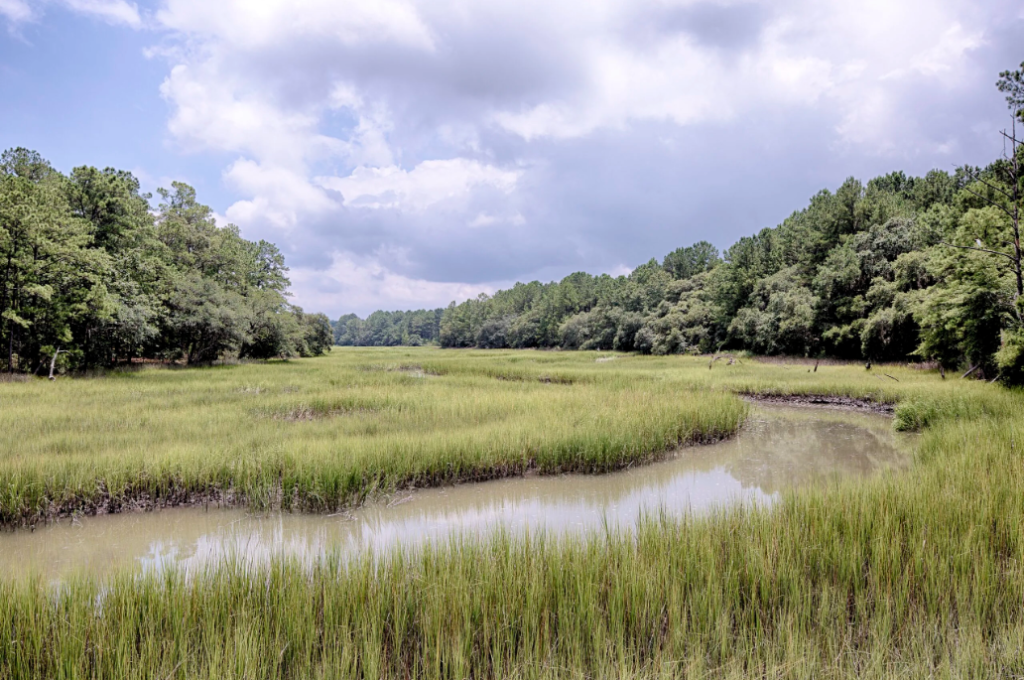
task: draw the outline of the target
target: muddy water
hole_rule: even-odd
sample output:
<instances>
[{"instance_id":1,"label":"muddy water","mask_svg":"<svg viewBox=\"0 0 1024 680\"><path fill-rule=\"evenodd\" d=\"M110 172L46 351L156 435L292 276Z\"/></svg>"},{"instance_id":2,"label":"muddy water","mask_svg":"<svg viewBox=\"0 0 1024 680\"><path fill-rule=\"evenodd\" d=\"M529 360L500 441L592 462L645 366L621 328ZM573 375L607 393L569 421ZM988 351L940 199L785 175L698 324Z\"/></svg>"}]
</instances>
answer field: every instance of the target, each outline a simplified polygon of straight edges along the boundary
<instances>
[{"instance_id":1,"label":"muddy water","mask_svg":"<svg viewBox=\"0 0 1024 680\"><path fill-rule=\"evenodd\" d=\"M603 526L630 526L643 512L700 512L730 502L771 502L783 489L808 484L820 484L839 477L862 476L908 462L912 441L892 433L889 419L880 415L807 407L757 406L737 437L714 445L682 448L671 460L607 475L536 476L399 494L344 515L326 516L285 514L253 515L240 510L173 509L146 513L84 518L56 523L34 531L0 532L0 574L14 576L37 573L51 579L78 574L103 574L120 567L151 571L173 566L191 570L227 556L242 556L255 562L282 553L309 559L332 549L347 553L410 546L456 533L481 533L497 529L563 532Z\"/></svg>"}]
</instances>

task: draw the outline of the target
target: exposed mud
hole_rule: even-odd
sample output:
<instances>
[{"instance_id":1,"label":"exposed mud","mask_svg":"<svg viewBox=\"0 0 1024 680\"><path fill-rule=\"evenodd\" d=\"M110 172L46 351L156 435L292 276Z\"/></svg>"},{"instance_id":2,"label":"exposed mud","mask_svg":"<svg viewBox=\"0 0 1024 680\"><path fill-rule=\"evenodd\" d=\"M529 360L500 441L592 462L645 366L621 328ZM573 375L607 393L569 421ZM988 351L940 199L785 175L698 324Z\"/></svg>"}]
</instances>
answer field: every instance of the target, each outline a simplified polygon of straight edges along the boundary
<instances>
[{"instance_id":1,"label":"exposed mud","mask_svg":"<svg viewBox=\"0 0 1024 680\"><path fill-rule=\"evenodd\" d=\"M791 395L747 393L742 395L746 400L756 403L815 406L873 412L886 415L892 415L895 410L895 404L842 396L797 394Z\"/></svg>"},{"instance_id":2,"label":"exposed mud","mask_svg":"<svg viewBox=\"0 0 1024 680\"><path fill-rule=\"evenodd\" d=\"M181 488L171 489L156 497L146 491L131 489L112 495L102 484L99 493L90 497L77 497L56 501L51 501L45 506L34 511L26 510L21 516L0 518L0 528L7 530L22 528L33 530L38 526L64 519L73 519L86 516L99 516L115 514L145 512L169 508L225 508L245 506L244 498L231 489L212 488L201 491L192 491Z\"/></svg>"}]
</instances>

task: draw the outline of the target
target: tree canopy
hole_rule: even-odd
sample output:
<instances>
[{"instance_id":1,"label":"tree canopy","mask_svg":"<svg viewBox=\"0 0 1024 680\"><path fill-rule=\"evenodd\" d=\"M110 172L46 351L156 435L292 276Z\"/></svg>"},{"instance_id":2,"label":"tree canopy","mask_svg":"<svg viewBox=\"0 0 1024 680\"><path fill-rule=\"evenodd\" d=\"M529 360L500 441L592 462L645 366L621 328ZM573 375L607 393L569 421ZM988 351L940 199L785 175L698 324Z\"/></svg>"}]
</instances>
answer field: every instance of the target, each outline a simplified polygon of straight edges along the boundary
<instances>
[{"instance_id":1,"label":"tree canopy","mask_svg":"<svg viewBox=\"0 0 1024 680\"><path fill-rule=\"evenodd\" d=\"M329 322L323 314L307 314L287 301L288 271L282 255L272 243L245 241L233 225L217 226L210 208L199 203L191 186L175 182L170 190L160 190L160 204L154 211L135 177L121 170L77 167L66 177L33 151L20 148L6 150L0 160L0 364L6 371L39 372L57 353L61 367L79 369L110 366L145 357L201 364L230 356L260 358L319 354L329 349L332 340Z\"/></svg>"}]
</instances>

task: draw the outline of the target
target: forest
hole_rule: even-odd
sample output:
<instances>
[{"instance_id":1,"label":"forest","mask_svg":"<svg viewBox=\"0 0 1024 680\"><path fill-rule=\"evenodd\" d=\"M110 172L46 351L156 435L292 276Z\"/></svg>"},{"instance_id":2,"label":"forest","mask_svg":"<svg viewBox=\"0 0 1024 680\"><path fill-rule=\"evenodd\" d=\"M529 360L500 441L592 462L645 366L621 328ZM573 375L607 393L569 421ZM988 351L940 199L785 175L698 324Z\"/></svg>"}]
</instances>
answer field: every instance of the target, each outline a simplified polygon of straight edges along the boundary
<instances>
[{"instance_id":1,"label":"forest","mask_svg":"<svg viewBox=\"0 0 1024 680\"><path fill-rule=\"evenodd\" d=\"M65 176L34 152L18 148L5 151L0 160L0 366L10 373L43 373L52 366L62 371L109 367L146 359L199 365L227 358L253 359L317 355L329 350L332 340L329 320L322 314L308 314L288 302L288 269L278 248L267 241L247 242L234 225L217 226L210 208L197 202L194 188L179 182L159 191L161 201L155 211L131 172L82 166Z\"/></svg>"},{"instance_id":2,"label":"forest","mask_svg":"<svg viewBox=\"0 0 1024 680\"><path fill-rule=\"evenodd\" d=\"M642 264L627 276L591 275L581 271L547 284L533 281L445 308L436 338L441 347L586 349L632 351L647 354L708 353L730 351L882 362L928 361L947 369L961 369L978 378L1024 383L1024 311L1019 224L1024 192L1024 149L1015 128L1003 134L1008 152L984 168L964 166L951 173L936 169L919 178L898 171L863 182L851 177L835 191L823 190L779 225L743 238L721 253L705 240ZM376 312L363 322L350 314L335 324L335 339L358 345L399 345L399 337L431 342L432 335L408 331L409 320L435 315L428 312ZM997 85L1006 95L1015 122L1024 120L1023 70L1003 73Z\"/></svg>"},{"instance_id":3,"label":"forest","mask_svg":"<svg viewBox=\"0 0 1024 680\"><path fill-rule=\"evenodd\" d=\"M353 314L345 315L332 324L334 344L341 346L418 346L426 344L435 344L439 343L441 322L445 310L440 308L435 310L397 311L375 311L364 320Z\"/></svg>"}]
</instances>

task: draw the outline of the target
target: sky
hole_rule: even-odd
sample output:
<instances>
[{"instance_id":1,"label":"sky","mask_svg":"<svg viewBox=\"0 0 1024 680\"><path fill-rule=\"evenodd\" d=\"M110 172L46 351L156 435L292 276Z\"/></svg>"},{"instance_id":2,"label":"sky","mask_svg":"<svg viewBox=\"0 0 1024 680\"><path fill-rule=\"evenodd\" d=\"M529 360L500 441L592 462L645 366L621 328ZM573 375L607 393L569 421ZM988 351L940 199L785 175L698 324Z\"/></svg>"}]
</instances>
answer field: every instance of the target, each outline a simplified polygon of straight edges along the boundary
<instances>
[{"instance_id":1,"label":"sky","mask_svg":"<svg viewBox=\"0 0 1024 680\"><path fill-rule=\"evenodd\" d=\"M190 183L223 223L235 223L245 237L277 243L289 262L294 304L330 315L443 306L527 280L555 280L575 271L618 275L676 248L706 239L723 250L740 237L776 225L821 189L835 189L849 176L865 179L898 169L916 175L966 164L985 165L1002 151L998 134L1010 117L994 81L1024 59L1024 4L1017 0L492 0L111 0L0 0L0 147L28 146L64 172L82 164L131 170L150 193L174 180Z\"/></svg>"}]
</instances>

